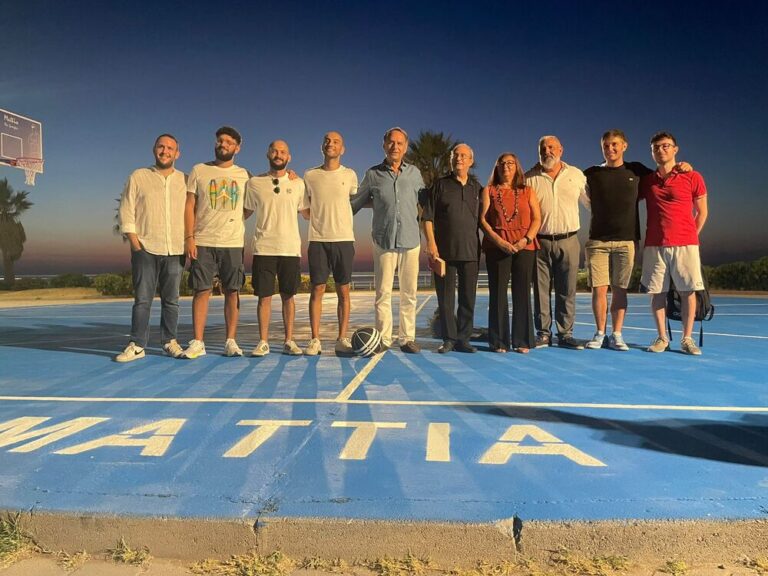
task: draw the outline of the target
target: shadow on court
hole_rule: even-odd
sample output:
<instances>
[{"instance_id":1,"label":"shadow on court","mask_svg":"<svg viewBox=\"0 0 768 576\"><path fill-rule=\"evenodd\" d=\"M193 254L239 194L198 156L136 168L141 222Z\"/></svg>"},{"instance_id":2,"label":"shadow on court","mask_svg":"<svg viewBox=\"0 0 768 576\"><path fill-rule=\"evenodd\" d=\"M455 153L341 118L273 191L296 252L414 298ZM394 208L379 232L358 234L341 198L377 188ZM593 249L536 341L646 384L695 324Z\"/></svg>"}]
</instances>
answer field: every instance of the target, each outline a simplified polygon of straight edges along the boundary
<instances>
[{"instance_id":1,"label":"shadow on court","mask_svg":"<svg viewBox=\"0 0 768 576\"><path fill-rule=\"evenodd\" d=\"M768 416L761 414L748 414L733 422L711 420L683 419L663 419L635 421L603 417L599 418L560 410L519 407L498 408L472 407L463 407L458 410L491 416L496 416L531 421L571 424L602 432L600 440L622 446L715 461L761 467L768 467Z\"/></svg>"}]
</instances>

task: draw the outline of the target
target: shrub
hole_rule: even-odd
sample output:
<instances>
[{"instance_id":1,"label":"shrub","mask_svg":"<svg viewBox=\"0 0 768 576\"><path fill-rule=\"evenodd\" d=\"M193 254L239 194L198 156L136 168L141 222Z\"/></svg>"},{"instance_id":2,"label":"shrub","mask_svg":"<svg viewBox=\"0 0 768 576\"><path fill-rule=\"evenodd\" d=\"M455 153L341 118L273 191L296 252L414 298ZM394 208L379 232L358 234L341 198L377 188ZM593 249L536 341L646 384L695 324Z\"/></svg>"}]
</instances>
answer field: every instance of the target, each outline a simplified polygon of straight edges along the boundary
<instances>
[{"instance_id":1,"label":"shrub","mask_svg":"<svg viewBox=\"0 0 768 576\"><path fill-rule=\"evenodd\" d=\"M132 280L130 271L119 274L109 273L96 276L93 282L93 284L102 295L115 296L132 296L133 292L132 287Z\"/></svg>"},{"instance_id":2,"label":"shrub","mask_svg":"<svg viewBox=\"0 0 768 576\"><path fill-rule=\"evenodd\" d=\"M50 287L47 279L41 278L22 278L15 281L13 288L4 283L0 283L0 290L11 290L15 291L35 289L42 289Z\"/></svg>"},{"instance_id":3,"label":"shrub","mask_svg":"<svg viewBox=\"0 0 768 576\"><path fill-rule=\"evenodd\" d=\"M189 270L183 270L182 277L179 290L180 296L191 296L195 293L193 291L189 286Z\"/></svg>"},{"instance_id":4,"label":"shrub","mask_svg":"<svg viewBox=\"0 0 768 576\"><path fill-rule=\"evenodd\" d=\"M89 277L83 274L71 273L67 273L54 277L50 282L50 287L55 288L84 287L90 287L93 282Z\"/></svg>"}]
</instances>

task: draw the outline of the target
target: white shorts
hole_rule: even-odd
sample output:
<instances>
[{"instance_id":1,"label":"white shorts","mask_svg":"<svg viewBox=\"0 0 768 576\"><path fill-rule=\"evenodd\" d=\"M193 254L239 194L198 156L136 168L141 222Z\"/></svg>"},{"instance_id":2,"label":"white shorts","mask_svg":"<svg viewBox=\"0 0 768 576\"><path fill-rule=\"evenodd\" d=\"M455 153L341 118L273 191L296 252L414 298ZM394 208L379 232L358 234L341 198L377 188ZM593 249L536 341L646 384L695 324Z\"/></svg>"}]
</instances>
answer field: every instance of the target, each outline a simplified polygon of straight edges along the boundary
<instances>
[{"instance_id":1,"label":"white shorts","mask_svg":"<svg viewBox=\"0 0 768 576\"><path fill-rule=\"evenodd\" d=\"M653 246L643 248L642 274L641 283L646 288L648 293L653 294L665 293L670 289L670 278L678 291L685 292L700 290L704 289L698 245L669 247Z\"/></svg>"}]
</instances>

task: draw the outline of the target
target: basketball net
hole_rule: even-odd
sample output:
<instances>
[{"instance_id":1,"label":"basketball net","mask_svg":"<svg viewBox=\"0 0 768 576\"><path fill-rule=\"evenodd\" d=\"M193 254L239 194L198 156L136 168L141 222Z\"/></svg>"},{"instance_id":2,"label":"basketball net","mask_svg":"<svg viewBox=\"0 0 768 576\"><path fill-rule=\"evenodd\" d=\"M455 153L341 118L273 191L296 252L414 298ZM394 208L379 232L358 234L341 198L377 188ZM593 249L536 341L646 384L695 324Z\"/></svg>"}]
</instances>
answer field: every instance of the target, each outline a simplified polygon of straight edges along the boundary
<instances>
[{"instance_id":1,"label":"basketball net","mask_svg":"<svg viewBox=\"0 0 768 576\"><path fill-rule=\"evenodd\" d=\"M21 167L25 173L25 184L35 186L35 178L37 173L42 172L44 161L38 158L20 158L22 157L16 159L16 166Z\"/></svg>"}]
</instances>

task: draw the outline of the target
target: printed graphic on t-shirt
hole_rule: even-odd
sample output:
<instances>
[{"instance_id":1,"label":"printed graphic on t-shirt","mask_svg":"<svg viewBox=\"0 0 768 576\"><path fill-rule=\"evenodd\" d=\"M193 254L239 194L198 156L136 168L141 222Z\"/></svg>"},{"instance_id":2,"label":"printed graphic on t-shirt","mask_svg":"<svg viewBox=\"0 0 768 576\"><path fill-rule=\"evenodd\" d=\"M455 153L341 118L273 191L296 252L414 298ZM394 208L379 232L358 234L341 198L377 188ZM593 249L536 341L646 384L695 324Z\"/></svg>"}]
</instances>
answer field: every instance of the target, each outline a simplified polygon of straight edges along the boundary
<instances>
[{"instance_id":1,"label":"printed graphic on t-shirt","mask_svg":"<svg viewBox=\"0 0 768 576\"><path fill-rule=\"evenodd\" d=\"M234 179L223 177L225 178L212 178L209 183L209 198L211 209L219 211L234 211L241 193L238 182Z\"/></svg>"}]
</instances>

